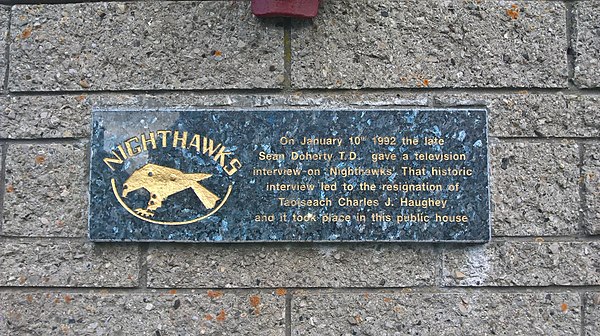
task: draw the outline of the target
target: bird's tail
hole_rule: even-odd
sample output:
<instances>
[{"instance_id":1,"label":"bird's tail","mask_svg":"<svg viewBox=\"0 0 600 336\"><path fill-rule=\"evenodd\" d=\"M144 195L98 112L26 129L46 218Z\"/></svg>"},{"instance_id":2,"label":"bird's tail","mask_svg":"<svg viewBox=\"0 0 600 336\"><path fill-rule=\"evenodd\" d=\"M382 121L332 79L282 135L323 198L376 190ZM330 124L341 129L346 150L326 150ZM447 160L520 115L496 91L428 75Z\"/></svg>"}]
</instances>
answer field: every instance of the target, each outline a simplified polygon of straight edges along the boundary
<instances>
[{"instance_id":1,"label":"bird's tail","mask_svg":"<svg viewBox=\"0 0 600 336\"><path fill-rule=\"evenodd\" d=\"M192 187L192 189L196 194L202 203L207 209L211 209L215 207L216 203L220 198L216 195L203 186L197 183L195 183Z\"/></svg>"}]
</instances>

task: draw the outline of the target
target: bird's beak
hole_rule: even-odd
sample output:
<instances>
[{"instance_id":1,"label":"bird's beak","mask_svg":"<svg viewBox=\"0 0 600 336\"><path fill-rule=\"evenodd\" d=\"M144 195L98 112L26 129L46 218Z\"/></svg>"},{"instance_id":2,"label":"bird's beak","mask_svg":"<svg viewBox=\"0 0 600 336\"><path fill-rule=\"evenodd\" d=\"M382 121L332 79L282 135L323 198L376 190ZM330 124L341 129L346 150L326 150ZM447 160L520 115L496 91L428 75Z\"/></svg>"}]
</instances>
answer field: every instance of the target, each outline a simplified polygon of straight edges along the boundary
<instances>
[{"instance_id":1,"label":"bird's beak","mask_svg":"<svg viewBox=\"0 0 600 336\"><path fill-rule=\"evenodd\" d=\"M128 186L125 184L123 187L122 197L127 197L128 193L129 193Z\"/></svg>"}]
</instances>

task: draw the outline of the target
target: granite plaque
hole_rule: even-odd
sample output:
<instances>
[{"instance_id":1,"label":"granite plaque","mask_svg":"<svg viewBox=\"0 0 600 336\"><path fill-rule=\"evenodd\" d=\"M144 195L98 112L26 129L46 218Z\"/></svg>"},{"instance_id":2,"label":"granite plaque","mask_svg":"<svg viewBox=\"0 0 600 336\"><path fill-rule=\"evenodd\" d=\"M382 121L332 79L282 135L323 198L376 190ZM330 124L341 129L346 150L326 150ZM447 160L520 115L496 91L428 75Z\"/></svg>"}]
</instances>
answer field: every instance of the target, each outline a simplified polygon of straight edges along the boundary
<instances>
[{"instance_id":1,"label":"granite plaque","mask_svg":"<svg viewBox=\"0 0 600 336\"><path fill-rule=\"evenodd\" d=\"M196 242L316 241L377 241L484 242L490 240L490 224L487 135L487 111L478 109L288 110L158 110L140 111L110 110L94 111L91 144L89 235L93 241L173 241Z\"/></svg>"}]
</instances>

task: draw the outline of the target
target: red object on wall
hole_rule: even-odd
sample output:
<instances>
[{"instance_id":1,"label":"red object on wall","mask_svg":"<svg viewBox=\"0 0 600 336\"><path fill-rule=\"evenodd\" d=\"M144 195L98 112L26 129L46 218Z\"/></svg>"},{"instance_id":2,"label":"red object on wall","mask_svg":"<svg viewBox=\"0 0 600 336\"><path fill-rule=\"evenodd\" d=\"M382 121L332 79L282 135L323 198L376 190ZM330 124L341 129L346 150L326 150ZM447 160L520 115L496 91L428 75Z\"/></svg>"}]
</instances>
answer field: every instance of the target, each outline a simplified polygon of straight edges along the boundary
<instances>
[{"instance_id":1,"label":"red object on wall","mask_svg":"<svg viewBox=\"0 0 600 336\"><path fill-rule=\"evenodd\" d=\"M253 14L259 17L273 17L280 16L300 18L312 18L316 16L318 11L319 0L252 0L252 10Z\"/></svg>"}]
</instances>

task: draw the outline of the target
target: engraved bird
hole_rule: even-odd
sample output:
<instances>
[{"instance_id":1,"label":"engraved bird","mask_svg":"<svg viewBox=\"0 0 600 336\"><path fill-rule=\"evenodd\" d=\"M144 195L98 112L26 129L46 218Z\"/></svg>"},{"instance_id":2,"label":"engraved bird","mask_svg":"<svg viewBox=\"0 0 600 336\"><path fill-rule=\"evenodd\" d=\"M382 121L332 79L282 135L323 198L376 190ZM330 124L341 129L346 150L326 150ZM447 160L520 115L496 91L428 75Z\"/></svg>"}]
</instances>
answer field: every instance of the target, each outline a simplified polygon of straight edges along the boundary
<instances>
[{"instance_id":1,"label":"engraved bird","mask_svg":"<svg viewBox=\"0 0 600 336\"><path fill-rule=\"evenodd\" d=\"M162 202L172 195L187 189L191 188L202 203L207 209L211 209L215 207L216 203L220 198L199 183L197 182L203 180L212 176L212 174L196 173L184 173L176 169L161 166L153 164L147 164L137 170L124 182L122 196L126 198L129 193L143 188L150 193L150 198L146 209L140 208L135 209L136 213L146 217L150 217L154 216L154 211L162 206Z\"/></svg>"}]
</instances>

